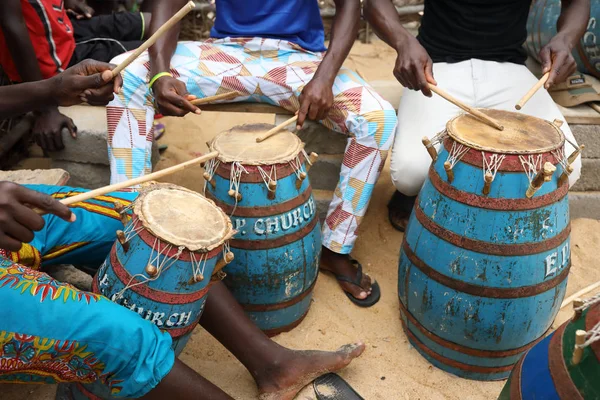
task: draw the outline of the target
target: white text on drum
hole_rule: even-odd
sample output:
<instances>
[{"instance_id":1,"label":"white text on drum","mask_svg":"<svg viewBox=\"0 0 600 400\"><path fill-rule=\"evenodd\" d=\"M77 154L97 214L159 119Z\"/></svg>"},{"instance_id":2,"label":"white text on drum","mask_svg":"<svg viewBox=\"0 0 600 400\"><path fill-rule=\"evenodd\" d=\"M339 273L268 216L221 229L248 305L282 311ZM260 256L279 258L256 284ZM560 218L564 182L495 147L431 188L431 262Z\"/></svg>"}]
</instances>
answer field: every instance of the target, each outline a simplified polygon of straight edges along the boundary
<instances>
[{"instance_id":1,"label":"white text on drum","mask_svg":"<svg viewBox=\"0 0 600 400\"><path fill-rule=\"evenodd\" d=\"M130 309L132 311L137 313L145 319L156 325L158 328L164 327L168 328L179 327L183 327L189 325L191 321L192 311L179 313L174 313L165 318L165 313L157 312L139 307L135 304L130 304L125 298L117 299L117 294L115 294L111 297L111 301Z\"/></svg>"},{"instance_id":2,"label":"white text on drum","mask_svg":"<svg viewBox=\"0 0 600 400\"><path fill-rule=\"evenodd\" d=\"M568 265L570 258L570 253L569 242L566 242L559 250L552 253L548 255L545 259L545 278L555 275L559 273ZM561 257L561 261L558 266L557 264L559 257L559 252Z\"/></svg>"},{"instance_id":3,"label":"white text on drum","mask_svg":"<svg viewBox=\"0 0 600 400\"><path fill-rule=\"evenodd\" d=\"M310 221L315 213L315 206L314 201L311 197L305 204L284 214L277 216L257 219L254 224L253 230L256 235L261 235L277 233L281 230L285 231L296 227L305 221ZM246 219L242 218L234 218L234 227L241 235L245 235L246 233L243 228L246 226Z\"/></svg>"}]
</instances>

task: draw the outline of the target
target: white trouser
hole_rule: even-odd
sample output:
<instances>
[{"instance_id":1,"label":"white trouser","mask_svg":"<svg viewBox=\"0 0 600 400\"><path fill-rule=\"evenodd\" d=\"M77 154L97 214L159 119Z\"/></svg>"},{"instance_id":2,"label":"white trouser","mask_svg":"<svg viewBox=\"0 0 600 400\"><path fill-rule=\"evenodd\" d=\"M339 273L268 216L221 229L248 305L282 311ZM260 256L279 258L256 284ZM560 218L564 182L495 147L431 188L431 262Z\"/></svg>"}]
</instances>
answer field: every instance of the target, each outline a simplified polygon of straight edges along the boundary
<instances>
[{"instance_id":1,"label":"white trouser","mask_svg":"<svg viewBox=\"0 0 600 400\"><path fill-rule=\"evenodd\" d=\"M434 93L431 99L419 92L404 90L398 112L398 126L391 158L391 174L393 182L398 191L408 196L414 196L418 194L426 178L432 160L421 141L425 135L430 138L445 129L446 123L453 117L463 111ZM433 67L434 75L439 87L463 102L474 107L516 111L514 107L521 97L537 82L537 78L523 65L472 59L457 63L434 63ZM557 119L564 121L564 117L546 90L540 89L521 110L523 113L550 121ZM574 170L569 179L571 187L579 178L581 171L581 161L579 157L573 165ZM566 137L575 143L573 133L565 122L561 128ZM567 141L565 151L567 156L575 150Z\"/></svg>"}]
</instances>

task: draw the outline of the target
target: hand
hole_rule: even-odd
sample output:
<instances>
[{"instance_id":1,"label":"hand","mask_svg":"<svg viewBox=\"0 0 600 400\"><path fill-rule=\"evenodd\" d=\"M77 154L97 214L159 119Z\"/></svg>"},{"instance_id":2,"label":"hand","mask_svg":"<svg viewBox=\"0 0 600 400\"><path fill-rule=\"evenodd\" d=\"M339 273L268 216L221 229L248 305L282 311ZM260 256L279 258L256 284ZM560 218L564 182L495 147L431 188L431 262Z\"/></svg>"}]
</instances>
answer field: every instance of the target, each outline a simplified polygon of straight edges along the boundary
<instances>
[{"instance_id":1,"label":"hand","mask_svg":"<svg viewBox=\"0 0 600 400\"><path fill-rule=\"evenodd\" d=\"M55 151L64 149L64 146L62 138L62 132L63 128L68 129L72 137L76 139L77 133L77 129L72 120L72 119L60 113L57 108L52 107L37 114L32 131L36 143L45 151Z\"/></svg>"},{"instance_id":2,"label":"hand","mask_svg":"<svg viewBox=\"0 0 600 400\"><path fill-rule=\"evenodd\" d=\"M68 13L74 16L79 20L84 18L91 19L95 12L94 9L87 5L85 1L79 0L65 0L65 7Z\"/></svg>"},{"instance_id":3,"label":"hand","mask_svg":"<svg viewBox=\"0 0 600 400\"><path fill-rule=\"evenodd\" d=\"M412 90L421 91L426 97L431 97L432 93L428 86L429 83L437 85L433 75L433 63L427 52L421 45L416 38L411 35L406 37L399 48L395 66L393 73L397 80L405 87Z\"/></svg>"},{"instance_id":4,"label":"hand","mask_svg":"<svg viewBox=\"0 0 600 400\"><path fill-rule=\"evenodd\" d=\"M200 109L192 104L190 103L197 97L188 93L186 86L184 83L170 76L163 76L154 83L152 88L154 92L156 104L160 113L166 116L177 116L181 117L190 112L197 114L201 113Z\"/></svg>"},{"instance_id":5,"label":"hand","mask_svg":"<svg viewBox=\"0 0 600 400\"><path fill-rule=\"evenodd\" d=\"M34 237L34 231L38 231L42 229L45 224L44 220L41 216L30 208L35 207L49 213L56 215L66 221L72 222L75 221L75 216L68 207L64 205L55 199L45 194L30 190L22 186L9 182L0 182L0 248L6 249L12 251L17 251L21 248L22 244L32 241Z\"/></svg>"},{"instance_id":6,"label":"hand","mask_svg":"<svg viewBox=\"0 0 600 400\"><path fill-rule=\"evenodd\" d=\"M332 84L326 80L317 78L315 77L305 86L299 98L300 106L298 114L297 129L301 129L307 116L311 120L321 120L325 119L333 104L334 98L332 90Z\"/></svg>"},{"instance_id":7,"label":"hand","mask_svg":"<svg viewBox=\"0 0 600 400\"><path fill-rule=\"evenodd\" d=\"M114 98L113 93L119 93L122 83L122 79L120 75L114 78L111 71L114 66L110 64L88 59L73 66L61 73L48 80L57 105L66 106L76 105L82 102L87 102L94 105L105 105Z\"/></svg>"},{"instance_id":8,"label":"hand","mask_svg":"<svg viewBox=\"0 0 600 400\"><path fill-rule=\"evenodd\" d=\"M546 90L556 83L560 83L564 81L577 70L576 62L572 54L572 46L567 39L559 35L555 35L551 40L540 52L540 57L542 64L544 74L550 71L549 77L545 85Z\"/></svg>"}]
</instances>

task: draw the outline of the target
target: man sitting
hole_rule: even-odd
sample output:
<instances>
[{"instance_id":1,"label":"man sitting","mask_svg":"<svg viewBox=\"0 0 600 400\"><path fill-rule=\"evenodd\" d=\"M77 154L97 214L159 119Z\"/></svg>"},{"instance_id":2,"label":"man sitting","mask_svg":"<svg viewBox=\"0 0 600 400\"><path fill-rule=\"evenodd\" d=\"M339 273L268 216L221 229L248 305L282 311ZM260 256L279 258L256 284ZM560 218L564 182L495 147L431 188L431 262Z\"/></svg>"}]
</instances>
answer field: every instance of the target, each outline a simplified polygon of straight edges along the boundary
<instances>
[{"instance_id":1,"label":"man sitting","mask_svg":"<svg viewBox=\"0 0 600 400\"><path fill-rule=\"evenodd\" d=\"M136 313L97 294L79 291L19 262L27 262L36 267L60 263L86 262L99 265L109 252L117 229L123 229L119 214L114 211L114 200L126 206L135 199L136 193L119 192L75 204L70 209L56 200L84 191L80 189L42 185L26 187L7 182L0 182L0 250L0 325L0 382L48 383L67 382L88 383L99 380L109 386L114 396L127 398L230 400L228 395L175 358L171 337ZM341 369L362 353L364 345L360 343L345 346L336 352L294 351L280 346L264 335L247 317L223 284L219 283L211 287L200 323L244 364L257 383L261 399L290 400L309 382L322 374ZM26 112L32 107L75 105L83 100L106 103L119 88L121 82L119 78L113 83L108 64L89 61L77 65L48 80L0 88L0 119ZM34 211L34 207L47 213L43 218ZM22 247L22 243L32 241L30 245Z\"/></svg>"},{"instance_id":2,"label":"man sitting","mask_svg":"<svg viewBox=\"0 0 600 400\"><path fill-rule=\"evenodd\" d=\"M349 136L339 181L323 229L323 249L320 269L332 272L350 299L360 306L371 306L379 300L379 288L362 270L360 264L349 257L357 237L357 232L393 140L396 118L394 108L385 101L355 73L341 67L356 38L360 14L360 0L336 0L336 12L329 49L325 54L324 32L317 0L249 0L241 2L230 0L216 0L217 18L209 40L205 42L184 42L177 44L178 29L169 30L152 48L124 71L125 91L107 107L109 132L109 150L113 183L141 175L151 170L152 120L156 107L162 115L182 116L190 112L201 112L189 102L194 97L205 97L224 92L238 91L241 95L234 101L265 102L298 113L298 128L308 119L317 120L329 128ZM185 4L185 0L156 1L152 10L153 20L151 26L152 33Z\"/></svg>"}]
</instances>

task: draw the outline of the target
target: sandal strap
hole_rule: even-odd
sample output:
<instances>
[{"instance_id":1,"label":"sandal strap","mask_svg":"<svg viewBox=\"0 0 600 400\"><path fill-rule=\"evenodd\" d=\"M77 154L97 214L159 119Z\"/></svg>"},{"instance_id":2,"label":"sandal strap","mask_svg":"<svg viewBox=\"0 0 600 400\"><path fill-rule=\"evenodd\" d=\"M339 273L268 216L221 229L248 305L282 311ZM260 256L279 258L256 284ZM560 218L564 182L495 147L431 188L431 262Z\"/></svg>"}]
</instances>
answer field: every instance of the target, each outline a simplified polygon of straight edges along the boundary
<instances>
[{"instance_id":1,"label":"sandal strap","mask_svg":"<svg viewBox=\"0 0 600 400\"><path fill-rule=\"evenodd\" d=\"M362 280L363 276L363 271L361 263L356 260L352 258L350 258L350 260L353 264L357 266L357 273L354 279L351 279L341 275L336 275L336 279L339 281L350 283L355 285L359 287L364 290L364 289L361 285Z\"/></svg>"}]
</instances>

